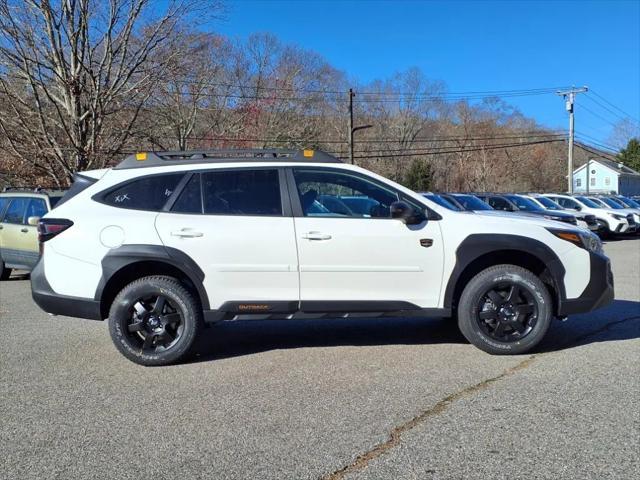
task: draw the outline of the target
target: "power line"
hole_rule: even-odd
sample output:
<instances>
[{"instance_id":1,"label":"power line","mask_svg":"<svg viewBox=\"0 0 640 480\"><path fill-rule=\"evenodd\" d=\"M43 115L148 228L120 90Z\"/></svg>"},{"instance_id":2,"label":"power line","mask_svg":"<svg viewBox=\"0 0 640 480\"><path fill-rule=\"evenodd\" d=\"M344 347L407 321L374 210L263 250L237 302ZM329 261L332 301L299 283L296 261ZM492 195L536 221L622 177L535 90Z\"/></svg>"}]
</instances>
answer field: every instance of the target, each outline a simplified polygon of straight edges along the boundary
<instances>
[{"instance_id":1,"label":"power line","mask_svg":"<svg viewBox=\"0 0 640 480\"><path fill-rule=\"evenodd\" d=\"M184 139L188 141L231 142L281 143L314 144L347 144L348 140L305 138L278 139L231 137L217 137L189 136ZM442 142L475 141L507 139L550 138L562 138L567 135L563 133L553 134L540 133L536 134L524 134L477 136L444 136L412 140L410 144L438 143ZM397 144L402 140L385 138L379 139L374 139L355 141L354 144L381 144L390 143ZM132 137L144 140L154 140L146 135L132 135Z\"/></svg>"},{"instance_id":2,"label":"power line","mask_svg":"<svg viewBox=\"0 0 640 480\"><path fill-rule=\"evenodd\" d=\"M597 113L587 107L583 105L580 107L595 117L596 117L608 124L614 127L618 126L617 125L609 120L603 117Z\"/></svg>"},{"instance_id":3,"label":"power line","mask_svg":"<svg viewBox=\"0 0 640 480\"><path fill-rule=\"evenodd\" d=\"M615 109L622 113L627 117L637 122L639 121L637 117L634 117L630 115L620 108L613 104L593 90L591 90L591 94L592 93L606 103Z\"/></svg>"},{"instance_id":4,"label":"power line","mask_svg":"<svg viewBox=\"0 0 640 480\"><path fill-rule=\"evenodd\" d=\"M541 94L552 93L559 89L568 87L546 87L523 89L456 92L443 92L438 94L411 92L361 91L354 89L359 96L375 96L398 97L409 96L414 97L423 97L436 99L446 97L456 97L464 98L469 97L480 98L488 96L536 95ZM195 84L204 87L222 87L249 90L264 90L280 92L307 93L329 95L333 95L348 96L348 90L334 90L318 89L283 87L260 85L238 84L223 82L201 82L186 78L184 79L175 79L174 83L191 84ZM217 95L226 95L224 94L214 94Z\"/></svg>"},{"instance_id":5,"label":"power line","mask_svg":"<svg viewBox=\"0 0 640 480\"><path fill-rule=\"evenodd\" d=\"M594 98L593 98L586 94L585 98L594 103L600 107L613 115L620 120L630 120L634 123L637 123L630 117L621 115L608 107Z\"/></svg>"},{"instance_id":6,"label":"power line","mask_svg":"<svg viewBox=\"0 0 640 480\"><path fill-rule=\"evenodd\" d=\"M360 159L373 158L403 157L408 156L434 155L456 153L462 153L487 150L492 150L510 148L514 148L532 145L560 142L565 141L559 139L557 140L544 140L533 142L522 143L502 144L478 146L473 148L463 149L454 149L446 151L428 151L417 153L379 154L381 155L363 155L355 157Z\"/></svg>"}]
</instances>

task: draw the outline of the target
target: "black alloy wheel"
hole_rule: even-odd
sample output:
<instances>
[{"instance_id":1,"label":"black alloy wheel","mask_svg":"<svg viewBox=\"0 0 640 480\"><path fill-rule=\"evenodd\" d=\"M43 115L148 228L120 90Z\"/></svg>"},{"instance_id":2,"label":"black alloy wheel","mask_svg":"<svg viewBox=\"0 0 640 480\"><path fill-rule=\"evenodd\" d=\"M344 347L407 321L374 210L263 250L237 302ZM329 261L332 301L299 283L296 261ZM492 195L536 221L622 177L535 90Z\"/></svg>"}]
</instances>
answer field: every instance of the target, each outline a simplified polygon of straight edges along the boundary
<instances>
[{"instance_id":1,"label":"black alloy wheel","mask_svg":"<svg viewBox=\"0 0 640 480\"><path fill-rule=\"evenodd\" d=\"M480 327L489 337L500 342L512 342L525 337L532 331L537 320L538 309L533 295L527 288L515 283L505 282L490 288L479 300L477 320Z\"/></svg>"},{"instance_id":2,"label":"black alloy wheel","mask_svg":"<svg viewBox=\"0 0 640 480\"><path fill-rule=\"evenodd\" d=\"M184 325L181 314L168 298L163 295L152 295L145 298L141 298L131 307L131 323L126 327L131 339L138 342L142 351L147 353L152 352L156 353L170 348L178 342L184 330Z\"/></svg>"}]
</instances>

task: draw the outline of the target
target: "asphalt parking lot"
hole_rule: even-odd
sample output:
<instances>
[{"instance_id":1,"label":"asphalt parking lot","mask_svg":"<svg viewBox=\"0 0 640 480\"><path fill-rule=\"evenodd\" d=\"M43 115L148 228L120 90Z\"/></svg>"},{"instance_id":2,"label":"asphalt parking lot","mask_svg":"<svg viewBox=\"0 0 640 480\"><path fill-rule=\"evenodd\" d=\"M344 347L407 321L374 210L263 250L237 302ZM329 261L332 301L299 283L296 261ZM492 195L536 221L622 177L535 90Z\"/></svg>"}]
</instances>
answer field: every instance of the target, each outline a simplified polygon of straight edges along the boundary
<instances>
[{"instance_id":1,"label":"asphalt parking lot","mask_svg":"<svg viewBox=\"0 0 640 480\"><path fill-rule=\"evenodd\" d=\"M106 323L47 316L32 303L28 281L18 276L0 284L0 479L79 479L96 478L141 479L305 478L352 479L628 479L640 477L640 239L610 242L604 247L612 260L616 286L616 302L604 309L554 324L543 345L532 356L492 357L469 345L443 320L402 319L242 322L223 324L207 330L192 363L160 368L143 368L127 361L112 347Z\"/></svg>"}]
</instances>

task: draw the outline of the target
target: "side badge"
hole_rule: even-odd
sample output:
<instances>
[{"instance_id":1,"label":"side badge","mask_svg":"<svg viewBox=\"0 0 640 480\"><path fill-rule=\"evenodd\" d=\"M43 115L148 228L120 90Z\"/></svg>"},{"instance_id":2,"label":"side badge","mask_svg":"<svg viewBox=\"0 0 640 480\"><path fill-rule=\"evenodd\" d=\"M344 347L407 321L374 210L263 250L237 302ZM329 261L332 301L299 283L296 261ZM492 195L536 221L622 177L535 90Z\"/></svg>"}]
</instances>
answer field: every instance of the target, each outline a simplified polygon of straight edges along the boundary
<instances>
[{"instance_id":1,"label":"side badge","mask_svg":"<svg viewBox=\"0 0 640 480\"><path fill-rule=\"evenodd\" d=\"M420 239L420 245L423 247L427 248L432 246L433 244L433 239L423 238L425 239Z\"/></svg>"}]
</instances>

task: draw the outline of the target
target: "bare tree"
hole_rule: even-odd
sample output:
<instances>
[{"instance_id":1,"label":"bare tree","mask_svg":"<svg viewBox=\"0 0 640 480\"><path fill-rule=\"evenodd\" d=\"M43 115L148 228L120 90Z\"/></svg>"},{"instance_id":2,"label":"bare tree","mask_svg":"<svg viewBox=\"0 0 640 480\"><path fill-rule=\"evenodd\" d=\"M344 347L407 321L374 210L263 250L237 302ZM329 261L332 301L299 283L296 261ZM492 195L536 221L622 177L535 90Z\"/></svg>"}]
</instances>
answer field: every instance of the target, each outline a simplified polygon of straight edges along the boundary
<instances>
[{"instance_id":1,"label":"bare tree","mask_svg":"<svg viewBox=\"0 0 640 480\"><path fill-rule=\"evenodd\" d=\"M0 0L0 94L1 98L0 127L14 155L46 173L59 185L66 185L75 171L101 167L125 145L144 105L152 94L154 84L178 51L174 50L172 55L154 55L173 41L173 33L180 21L204 5L196 0L171 1L167 4L145 0L41 0Z\"/></svg>"}]
</instances>

